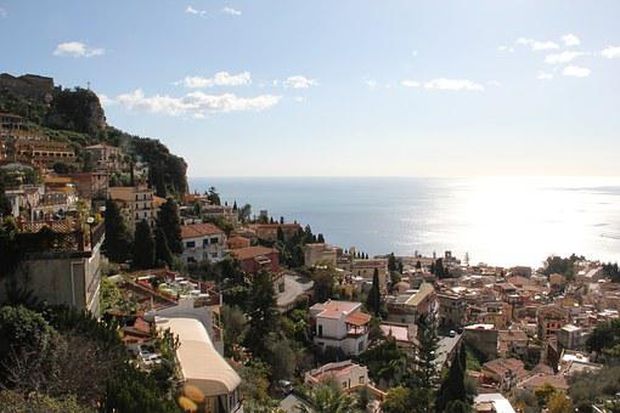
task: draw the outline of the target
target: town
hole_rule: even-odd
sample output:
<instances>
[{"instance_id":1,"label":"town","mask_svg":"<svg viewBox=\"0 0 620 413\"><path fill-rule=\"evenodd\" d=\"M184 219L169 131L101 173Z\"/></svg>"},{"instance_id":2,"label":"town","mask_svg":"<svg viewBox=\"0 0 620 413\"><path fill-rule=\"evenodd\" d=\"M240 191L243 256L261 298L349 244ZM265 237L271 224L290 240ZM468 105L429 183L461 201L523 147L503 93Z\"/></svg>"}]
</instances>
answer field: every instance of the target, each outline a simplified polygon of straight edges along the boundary
<instances>
[{"instance_id":1,"label":"town","mask_svg":"<svg viewBox=\"0 0 620 413\"><path fill-rule=\"evenodd\" d=\"M58 411L152 412L386 412L617 412L620 407L620 371L614 366L620 359L620 273L617 266L578 256L546 258L538 269L524 266L504 268L457 258L451 251L371 256L359 247L330 245L329 234L313 233L310 223L295 222L295 217L273 217L267 210L255 211L241 199L228 204L215 187L203 193L192 192L173 178L173 160L148 152L152 144L108 128L99 105L90 109L100 121L81 127L70 99L97 98L86 89L71 91L55 86L52 79L33 75L15 77L4 74L0 86L7 99L0 114L0 314L0 404L42 403L50 397L67 404ZM44 121L36 122L36 108L42 108ZM21 98L37 103L20 107ZM63 121L56 128L53 111Z\"/></svg>"}]
</instances>

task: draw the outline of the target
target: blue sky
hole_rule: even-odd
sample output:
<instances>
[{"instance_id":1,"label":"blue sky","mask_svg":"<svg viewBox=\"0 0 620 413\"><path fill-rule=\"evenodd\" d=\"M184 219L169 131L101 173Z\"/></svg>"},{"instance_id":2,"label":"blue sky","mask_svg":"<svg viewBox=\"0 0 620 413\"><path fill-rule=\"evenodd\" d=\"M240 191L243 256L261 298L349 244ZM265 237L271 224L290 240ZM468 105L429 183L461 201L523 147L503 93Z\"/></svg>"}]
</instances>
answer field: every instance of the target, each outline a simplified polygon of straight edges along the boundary
<instances>
[{"instance_id":1,"label":"blue sky","mask_svg":"<svg viewBox=\"0 0 620 413\"><path fill-rule=\"evenodd\" d=\"M178 0L152 1L52 1L0 0L0 71L20 74L28 72L52 76L65 87L90 84L104 102L109 123L133 133L159 138L190 163L190 176L369 176L568 175L620 175L620 24L620 1L483 1L345 0L303 1Z\"/></svg>"}]
</instances>

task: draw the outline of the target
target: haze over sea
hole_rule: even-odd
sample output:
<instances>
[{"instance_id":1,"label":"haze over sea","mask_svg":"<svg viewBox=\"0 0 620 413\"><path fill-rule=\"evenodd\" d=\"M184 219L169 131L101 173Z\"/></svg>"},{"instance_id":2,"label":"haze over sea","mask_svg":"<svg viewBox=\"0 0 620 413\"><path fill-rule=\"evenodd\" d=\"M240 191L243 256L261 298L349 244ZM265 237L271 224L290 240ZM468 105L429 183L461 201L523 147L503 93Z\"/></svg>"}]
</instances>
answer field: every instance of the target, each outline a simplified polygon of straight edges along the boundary
<instances>
[{"instance_id":1,"label":"haze over sea","mask_svg":"<svg viewBox=\"0 0 620 413\"><path fill-rule=\"evenodd\" d=\"M190 189L202 192L214 185L224 201L251 204L253 215L265 208L276 219L283 215L288 220L311 225L314 233L324 233L327 242L345 248L355 246L371 255L393 252L399 255L413 255L416 250L425 255L451 250L461 260L465 253L469 254L471 264L482 262L498 265L524 265L539 266L547 255L568 255L574 252L592 259L620 261L620 177L573 177L517 178L511 177L465 178L403 178L393 177L351 178L347 177L329 178L231 178L215 177L211 178L190 178Z\"/></svg>"}]
</instances>

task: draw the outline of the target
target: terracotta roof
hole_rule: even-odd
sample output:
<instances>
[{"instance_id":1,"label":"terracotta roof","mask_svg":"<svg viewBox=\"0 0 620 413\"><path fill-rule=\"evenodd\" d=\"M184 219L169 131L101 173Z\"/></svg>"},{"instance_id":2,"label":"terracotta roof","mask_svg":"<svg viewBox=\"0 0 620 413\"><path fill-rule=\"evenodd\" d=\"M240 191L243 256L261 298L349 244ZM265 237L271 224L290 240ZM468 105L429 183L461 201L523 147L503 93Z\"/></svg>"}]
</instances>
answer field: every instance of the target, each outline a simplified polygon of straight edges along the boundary
<instances>
[{"instance_id":1,"label":"terracotta roof","mask_svg":"<svg viewBox=\"0 0 620 413\"><path fill-rule=\"evenodd\" d=\"M569 388L569 386L564 376L560 375L552 375L540 373L526 379L519 384L519 387L534 391L535 390L547 384L548 384L557 389L565 391Z\"/></svg>"},{"instance_id":2,"label":"terracotta roof","mask_svg":"<svg viewBox=\"0 0 620 413\"><path fill-rule=\"evenodd\" d=\"M250 247L247 247L234 250L231 251L231 254L235 256L239 260L243 260L250 259L278 252L276 249L259 246L254 246Z\"/></svg>"},{"instance_id":3,"label":"terracotta roof","mask_svg":"<svg viewBox=\"0 0 620 413\"><path fill-rule=\"evenodd\" d=\"M501 377L504 377L511 370L519 379L524 377L528 374L524 367L524 363L519 360L510 358L506 359L502 358L498 358L490 361L483 364L483 369L485 369L495 373Z\"/></svg>"},{"instance_id":4,"label":"terracotta roof","mask_svg":"<svg viewBox=\"0 0 620 413\"><path fill-rule=\"evenodd\" d=\"M222 234L225 232L218 227L212 224L208 223L202 223L198 224L194 224L186 225L181 226L181 236L183 239L190 238L195 238L205 236Z\"/></svg>"},{"instance_id":5,"label":"terracotta roof","mask_svg":"<svg viewBox=\"0 0 620 413\"><path fill-rule=\"evenodd\" d=\"M365 325L371 320L371 316L368 314L361 312L356 312L351 314L350 314L346 317L345 321L347 324L351 324L357 326L361 326Z\"/></svg>"}]
</instances>

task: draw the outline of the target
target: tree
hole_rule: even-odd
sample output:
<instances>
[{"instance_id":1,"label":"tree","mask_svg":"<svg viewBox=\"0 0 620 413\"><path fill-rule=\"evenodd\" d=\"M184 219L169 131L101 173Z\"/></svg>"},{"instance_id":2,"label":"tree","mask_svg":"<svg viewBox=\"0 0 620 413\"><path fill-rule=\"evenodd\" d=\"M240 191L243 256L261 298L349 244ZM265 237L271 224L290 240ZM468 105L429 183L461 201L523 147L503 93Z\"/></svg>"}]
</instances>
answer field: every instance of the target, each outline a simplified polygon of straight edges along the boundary
<instances>
[{"instance_id":1,"label":"tree","mask_svg":"<svg viewBox=\"0 0 620 413\"><path fill-rule=\"evenodd\" d=\"M106 234L103 247L106 256L113 262L123 262L130 258L131 252L131 246L132 242L131 235L124 221L117 204L112 199L106 200L105 223Z\"/></svg>"},{"instance_id":2,"label":"tree","mask_svg":"<svg viewBox=\"0 0 620 413\"><path fill-rule=\"evenodd\" d=\"M373 279L372 286L368 294L367 301L366 303L368 308L375 316L379 316L381 309L381 295L379 283L379 273L377 268L374 269Z\"/></svg>"},{"instance_id":3,"label":"tree","mask_svg":"<svg viewBox=\"0 0 620 413\"><path fill-rule=\"evenodd\" d=\"M207 198L211 205L220 205L221 203L220 197L215 187L211 186L208 190Z\"/></svg>"},{"instance_id":4,"label":"tree","mask_svg":"<svg viewBox=\"0 0 620 413\"><path fill-rule=\"evenodd\" d=\"M568 397L560 392L555 392L557 393L552 394L547 402L548 413L570 413L574 412L572 403Z\"/></svg>"},{"instance_id":5,"label":"tree","mask_svg":"<svg viewBox=\"0 0 620 413\"><path fill-rule=\"evenodd\" d=\"M452 402L459 401L465 403L467 406L467 395L465 385L465 373L466 369L465 352L462 347L458 349L447 375L441 384L437 394L436 407L437 411L444 411Z\"/></svg>"},{"instance_id":6,"label":"tree","mask_svg":"<svg viewBox=\"0 0 620 413\"><path fill-rule=\"evenodd\" d=\"M5 190L5 186L4 181L2 175L0 175L0 218L6 216L11 215L12 207L11 209L11 204L7 197L6 198Z\"/></svg>"},{"instance_id":7,"label":"tree","mask_svg":"<svg viewBox=\"0 0 620 413\"><path fill-rule=\"evenodd\" d=\"M325 239L322 233L319 233L317 237L317 242L320 243L325 243Z\"/></svg>"},{"instance_id":8,"label":"tree","mask_svg":"<svg viewBox=\"0 0 620 413\"><path fill-rule=\"evenodd\" d=\"M372 379L380 385L384 387L390 387L401 382L407 373L408 365L408 360L406 356L398 347L395 339L388 336L385 340L370 348L360 355L360 361L368 367L369 373Z\"/></svg>"},{"instance_id":9,"label":"tree","mask_svg":"<svg viewBox=\"0 0 620 413\"><path fill-rule=\"evenodd\" d=\"M408 413L412 410L410 409L409 404L411 396L410 391L408 388L402 386L398 386L390 389L387 393L383 402L381 406L384 413Z\"/></svg>"},{"instance_id":10,"label":"tree","mask_svg":"<svg viewBox=\"0 0 620 413\"><path fill-rule=\"evenodd\" d=\"M251 205L249 204L245 204L239 209L238 210L238 216L239 220L243 223L245 223L250 220L251 214Z\"/></svg>"},{"instance_id":11,"label":"tree","mask_svg":"<svg viewBox=\"0 0 620 413\"><path fill-rule=\"evenodd\" d=\"M331 266L327 266L325 267L315 268L312 270L311 277L314 283L313 287L314 297L318 302L323 302L333 297L334 286L336 279L336 270Z\"/></svg>"},{"instance_id":12,"label":"tree","mask_svg":"<svg viewBox=\"0 0 620 413\"><path fill-rule=\"evenodd\" d=\"M173 257L171 252L168 246L167 239L161 227L157 227L155 231L155 250L156 264L161 265L164 263L171 267L173 263Z\"/></svg>"},{"instance_id":13,"label":"tree","mask_svg":"<svg viewBox=\"0 0 620 413\"><path fill-rule=\"evenodd\" d=\"M245 338L245 344L255 357L261 358L268 354L268 337L278 330L279 314L277 310L275 293L270 273L266 271L260 271L254 277L249 293L250 301L248 311L248 315L249 321L248 326L250 334L247 334Z\"/></svg>"},{"instance_id":14,"label":"tree","mask_svg":"<svg viewBox=\"0 0 620 413\"><path fill-rule=\"evenodd\" d=\"M393 252L388 255L388 270L391 271L397 271L397 261L395 256Z\"/></svg>"},{"instance_id":15,"label":"tree","mask_svg":"<svg viewBox=\"0 0 620 413\"><path fill-rule=\"evenodd\" d=\"M414 362L415 370L411 371L407 380L408 386L411 390L411 405L414 412L419 413L428 413L434 411L434 391L438 376L436 361L439 337L437 335L435 319L433 313L429 313L419 317L417 321L418 331L418 339L417 354Z\"/></svg>"},{"instance_id":16,"label":"tree","mask_svg":"<svg viewBox=\"0 0 620 413\"><path fill-rule=\"evenodd\" d=\"M235 346L242 342L247 321L245 316L239 307L224 305L221 310L222 317L222 321L224 328L224 339L225 353L230 357L233 353Z\"/></svg>"},{"instance_id":17,"label":"tree","mask_svg":"<svg viewBox=\"0 0 620 413\"><path fill-rule=\"evenodd\" d=\"M168 198L168 200L161 206L158 217L157 224L163 231L166 237L168 246L171 252L175 254L181 254L183 251L183 247L181 237L181 227L177 202L172 198Z\"/></svg>"},{"instance_id":18,"label":"tree","mask_svg":"<svg viewBox=\"0 0 620 413\"><path fill-rule=\"evenodd\" d=\"M355 402L353 398L339 389L336 383L330 382L317 385L309 392L308 397L315 413L354 413L353 407ZM311 410L304 406L302 406L298 409L303 413L310 413Z\"/></svg>"},{"instance_id":19,"label":"tree","mask_svg":"<svg viewBox=\"0 0 620 413\"><path fill-rule=\"evenodd\" d=\"M141 220L136 226L133 254L133 267L139 269L148 269L153 267L155 259L155 246L150 226L146 220Z\"/></svg>"},{"instance_id":20,"label":"tree","mask_svg":"<svg viewBox=\"0 0 620 413\"><path fill-rule=\"evenodd\" d=\"M461 400L454 400L449 403L446 408L445 412L448 413L468 413L472 411L471 405ZM439 411L444 411L442 410L436 410Z\"/></svg>"}]
</instances>

